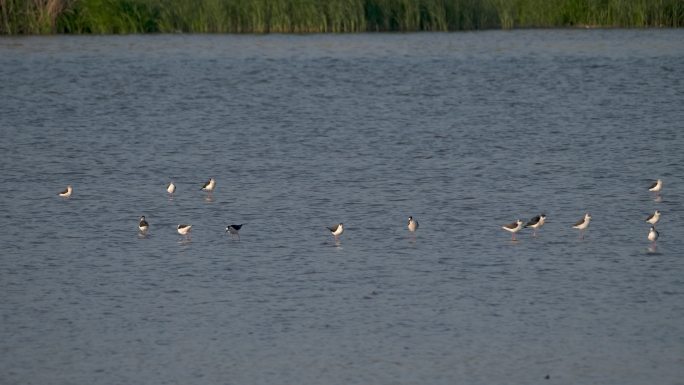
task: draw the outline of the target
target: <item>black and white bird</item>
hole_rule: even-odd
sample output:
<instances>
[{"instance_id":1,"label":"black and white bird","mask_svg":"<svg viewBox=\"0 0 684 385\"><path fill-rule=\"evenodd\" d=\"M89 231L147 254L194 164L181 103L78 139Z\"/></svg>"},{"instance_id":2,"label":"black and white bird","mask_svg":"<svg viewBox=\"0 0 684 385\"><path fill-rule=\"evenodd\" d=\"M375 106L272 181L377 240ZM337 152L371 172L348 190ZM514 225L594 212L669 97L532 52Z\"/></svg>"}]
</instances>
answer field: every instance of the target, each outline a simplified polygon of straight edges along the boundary
<instances>
[{"instance_id":1,"label":"black and white bird","mask_svg":"<svg viewBox=\"0 0 684 385\"><path fill-rule=\"evenodd\" d=\"M169 194L174 194L176 187L174 183L172 182L171 182L167 185L166 190Z\"/></svg>"},{"instance_id":2,"label":"black and white bird","mask_svg":"<svg viewBox=\"0 0 684 385\"><path fill-rule=\"evenodd\" d=\"M506 230L512 234L512 240L516 240L515 235L518 231L520 231L523 227L524 222L522 220L518 219L516 221L506 225L502 226L502 229Z\"/></svg>"},{"instance_id":3,"label":"black and white bird","mask_svg":"<svg viewBox=\"0 0 684 385\"><path fill-rule=\"evenodd\" d=\"M660 217L661 214L659 210L655 210L654 214L650 215L645 221L651 224L652 225L654 225L659 221Z\"/></svg>"},{"instance_id":4,"label":"black and white bird","mask_svg":"<svg viewBox=\"0 0 684 385\"><path fill-rule=\"evenodd\" d=\"M178 233L182 235L186 235L191 231L192 225L184 224L179 224L177 227L177 229Z\"/></svg>"},{"instance_id":5,"label":"black and white bird","mask_svg":"<svg viewBox=\"0 0 684 385\"><path fill-rule=\"evenodd\" d=\"M327 228L335 238L339 237L344 231L344 228L343 223L338 223L340 224L334 225L331 227L327 227Z\"/></svg>"},{"instance_id":6,"label":"black and white bird","mask_svg":"<svg viewBox=\"0 0 684 385\"><path fill-rule=\"evenodd\" d=\"M648 240L655 244L655 243L659 236L659 232L656 230L654 226L651 226L649 232L648 236Z\"/></svg>"},{"instance_id":7,"label":"black and white bird","mask_svg":"<svg viewBox=\"0 0 684 385\"><path fill-rule=\"evenodd\" d=\"M68 198L72 195L72 191L73 191L71 184L66 187L66 189L59 193L60 198L61 197Z\"/></svg>"},{"instance_id":8,"label":"black and white bird","mask_svg":"<svg viewBox=\"0 0 684 385\"><path fill-rule=\"evenodd\" d=\"M146 220L145 216L141 216L139 222L139 226L138 226L141 233L146 233L149 228L149 225L147 221Z\"/></svg>"},{"instance_id":9,"label":"black and white bird","mask_svg":"<svg viewBox=\"0 0 684 385\"><path fill-rule=\"evenodd\" d=\"M592 218L590 214L589 213L585 213L584 217L573 225L573 228L581 230L580 231L580 236L583 240L584 236L584 232L589 225L590 222Z\"/></svg>"},{"instance_id":10,"label":"black and white bird","mask_svg":"<svg viewBox=\"0 0 684 385\"><path fill-rule=\"evenodd\" d=\"M409 231L411 232L415 232L418 228L419 227L419 223L411 216L408 217L408 222L407 226Z\"/></svg>"},{"instance_id":11,"label":"black and white bird","mask_svg":"<svg viewBox=\"0 0 684 385\"><path fill-rule=\"evenodd\" d=\"M654 192L658 195L662 188L662 181L661 179L657 179L649 188L649 191Z\"/></svg>"},{"instance_id":12,"label":"black and white bird","mask_svg":"<svg viewBox=\"0 0 684 385\"><path fill-rule=\"evenodd\" d=\"M233 224L227 226L225 232L229 232L233 238L236 234L239 241L240 238L239 233L239 231L242 228L243 224Z\"/></svg>"},{"instance_id":13,"label":"black and white bird","mask_svg":"<svg viewBox=\"0 0 684 385\"><path fill-rule=\"evenodd\" d=\"M545 222L546 217L547 216L543 213L539 215L534 217L529 221L525 224L525 228L529 228L527 227L533 228L534 231L532 235L536 237L537 230L543 226Z\"/></svg>"},{"instance_id":14,"label":"black and white bird","mask_svg":"<svg viewBox=\"0 0 684 385\"><path fill-rule=\"evenodd\" d=\"M213 192L213 191L215 188L216 182L214 178L210 178L210 180L205 183L201 189L202 190L209 192Z\"/></svg>"}]
</instances>

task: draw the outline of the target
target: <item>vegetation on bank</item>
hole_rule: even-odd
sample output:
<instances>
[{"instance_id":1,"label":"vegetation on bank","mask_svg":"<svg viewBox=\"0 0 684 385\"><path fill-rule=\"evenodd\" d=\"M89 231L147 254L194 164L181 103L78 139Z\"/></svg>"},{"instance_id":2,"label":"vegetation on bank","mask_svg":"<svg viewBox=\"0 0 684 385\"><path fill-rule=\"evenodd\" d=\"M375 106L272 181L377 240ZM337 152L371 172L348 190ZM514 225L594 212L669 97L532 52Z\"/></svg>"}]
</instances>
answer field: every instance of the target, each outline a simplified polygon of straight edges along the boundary
<instances>
[{"instance_id":1,"label":"vegetation on bank","mask_svg":"<svg viewBox=\"0 0 684 385\"><path fill-rule=\"evenodd\" d=\"M684 23L684 0L0 0L0 34L19 34L84 33L107 34L150 33L302 33L394 31L444 31L503 28L568 27L584 26L599 27L682 27Z\"/></svg>"}]
</instances>

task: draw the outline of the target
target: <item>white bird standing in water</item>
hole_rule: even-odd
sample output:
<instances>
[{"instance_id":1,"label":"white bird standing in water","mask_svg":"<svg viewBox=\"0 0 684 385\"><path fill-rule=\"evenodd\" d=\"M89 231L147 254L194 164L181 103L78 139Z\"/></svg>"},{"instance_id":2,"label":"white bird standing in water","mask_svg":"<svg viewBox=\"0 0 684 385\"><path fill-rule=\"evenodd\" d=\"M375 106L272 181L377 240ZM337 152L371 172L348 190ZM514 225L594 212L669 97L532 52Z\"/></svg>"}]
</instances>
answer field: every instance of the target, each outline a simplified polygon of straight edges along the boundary
<instances>
[{"instance_id":1,"label":"white bird standing in water","mask_svg":"<svg viewBox=\"0 0 684 385\"><path fill-rule=\"evenodd\" d=\"M648 236L648 240L652 242L655 246L656 240L657 240L659 236L659 232L656 230L654 226L651 226L649 232Z\"/></svg>"},{"instance_id":2,"label":"white bird standing in water","mask_svg":"<svg viewBox=\"0 0 684 385\"><path fill-rule=\"evenodd\" d=\"M176 187L174 183L172 182L170 182L167 186L166 191L170 194L174 194Z\"/></svg>"},{"instance_id":3,"label":"white bird standing in water","mask_svg":"<svg viewBox=\"0 0 684 385\"><path fill-rule=\"evenodd\" d=\"M61 197L68 198L72 195L72 191L73 191L71 184L66 187L66 189L59 193L60 198Z\"/></svg>"},{"instance_id":4,"label":"white bird standing in water","mask_svg":"<svg viewBox=\"0 0 684 385\"><path fill-rule=\"evenodd\" d=\"M419 227L419 223L411 216L408 217L408 222L407 226L409 231L411 232L415 232L418 228Z\"/></svg>"},{"instance_id":5,"label":"white bird standing in water","mask_svg":"<svg viewBox=\"0 0 684 385\"><path fill-rule=\"evenodd\" d=\"M343 223L340 223L331 227L327 227L327 228L335 238L336 239L344 232L344 228Z\"/></svg>"},{"instance_id":6,"label":"white bird standing in water","mask_svg":"<svg viewBox=\"0 0 684 385\"><path fill-rule=\"evenodd\" d=\"M187 235L191 231L192 225L183 224L179 224L177 227L177 232L182 235Z\"/></svg>"},{"instance_id":7,"label":"white bird standing in water","mask_svg":"<svg viewBox=\"0 0 684 385\"><path fill-rule=\"evenodd\" d=\"M515 234L523 228L523 223L525 223L521 220L519 219L509 224L502 226L502 229L506 230L512 234L512 240L514 241L516 240L515 235Z\"/></svg>"},{"instance_id":8,"label":"white bird standing in water","mask_svg":"<svg viewBox=\"0 0 684 385\"><path fill-rule=\"evenodd\" d=\"M654 192L658 195L662 188L662 181L661 179L657 179L649 188L649 191Z\"/></svg>"},{"instance_id":9,"label":"white bird standing in water","mask_svg":"<svg viewBox=\"0 0 684 385\"><path fill-rule=\"evenodd\" d=\"M581 236L580 234L581 239L584 239L584 233L590 222L592 218L589 213L586 213L582 219L574 224L572 228L579 229Z\"/></svg>"},{"instance_id":10,"label":"white bird standing in water","mask_svg":"<svg viewBox=\"0 0 684 385\"><path fill-rule=\"evenodd\" d=\"M652 225L654 225L659 221L660 217L661 214L659 210L655 210L654 214L650 215L645 221L651 224Z\"/></svg>"},{"instance_id":11,"label":"white bird standing in water","mask_svg":"<svg viewBox=\"0 0 684 385\"><path fill-rule=\"evenodd\" d=\"M202 190L212 193L215 188L216 182L214 178L210 178L210 180L205 183L201 189Z\"/></svg>"},{"instance_id":12,"label":"white bird standing in water","mask_svg":"<svg viewBox=\"0 0 684 385\"><path fill-rule=\"evenodd\" d=\"M525 228L529 227L533 228L534 232L533 231L533 236L536 237L537 231L540 228L544 225L546 217L546 215L542 213L541 215L536 216L530 220L526 225L525 223Z\"/></svg>"}]
</instances>

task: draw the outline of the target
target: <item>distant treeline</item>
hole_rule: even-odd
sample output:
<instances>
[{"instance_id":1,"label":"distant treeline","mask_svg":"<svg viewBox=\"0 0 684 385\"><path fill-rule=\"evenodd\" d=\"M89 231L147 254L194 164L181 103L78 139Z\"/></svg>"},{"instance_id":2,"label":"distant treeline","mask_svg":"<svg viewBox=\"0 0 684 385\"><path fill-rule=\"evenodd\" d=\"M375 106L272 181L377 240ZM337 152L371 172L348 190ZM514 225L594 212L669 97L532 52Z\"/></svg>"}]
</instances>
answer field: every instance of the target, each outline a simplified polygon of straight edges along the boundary
<instances>
[{"instance_id":1,"label":"distant treeline","mask_svg":"<svg viewBox=\"0 0 684 385\"><path fill-rule=\"evenodd\" d=\"M90 34L167 33L301 33L395 31L454 31L458 30L566 27L682 27L684 23L684 0L0 0L0 34L46 34L59 33Z\"/></svg>"}]
</instances>

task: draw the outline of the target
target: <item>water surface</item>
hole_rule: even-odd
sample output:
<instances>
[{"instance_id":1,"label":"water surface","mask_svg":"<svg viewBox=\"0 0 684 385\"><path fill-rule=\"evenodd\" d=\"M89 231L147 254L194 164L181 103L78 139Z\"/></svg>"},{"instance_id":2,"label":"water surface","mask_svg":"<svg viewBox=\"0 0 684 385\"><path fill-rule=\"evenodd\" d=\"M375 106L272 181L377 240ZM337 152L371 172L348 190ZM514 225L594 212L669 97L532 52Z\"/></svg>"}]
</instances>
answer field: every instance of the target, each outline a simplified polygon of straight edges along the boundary
<instances>
[{"instance_id":1,"label":"water surface","mask_svg":"<svg viewBox=\"0 0 684 385\"><path fill-rule=\"evenodd\" d=\"M0 201L2 219L0 271L0 382L10 384L525 384L546 382L556 384L684 384L684 205L684 82L684 30L534 30L436 34L268 35L49 36L0 39L0 152L3 156ZM514 243L499 226L545 212L549 220L535 239L525 230ZM647 216L657 208L663 212L657 249L649 248ZM571 226L587 211L594 219L583 241ZM245 223L239 243L223 233L229 223ZM347 231L336 243L324 227L344 221ZM664 180L662 199L656 200L646 189L656 177ZM145 214L152 228L146 238L137 235L137 219ZM192 238L186 240L174 231L178 223L193 223ZM416 236L407 234L406 219L411 214L421 223ZM198 190L210 176L218 180L212 197ZM75 186L72 199L56 197L67 184ZM171 200L164 190L170 179L179 187Z\"/></svg>"}]
</instances>

